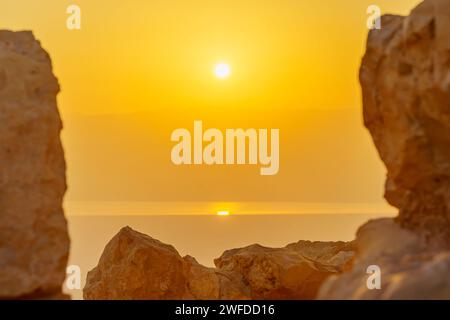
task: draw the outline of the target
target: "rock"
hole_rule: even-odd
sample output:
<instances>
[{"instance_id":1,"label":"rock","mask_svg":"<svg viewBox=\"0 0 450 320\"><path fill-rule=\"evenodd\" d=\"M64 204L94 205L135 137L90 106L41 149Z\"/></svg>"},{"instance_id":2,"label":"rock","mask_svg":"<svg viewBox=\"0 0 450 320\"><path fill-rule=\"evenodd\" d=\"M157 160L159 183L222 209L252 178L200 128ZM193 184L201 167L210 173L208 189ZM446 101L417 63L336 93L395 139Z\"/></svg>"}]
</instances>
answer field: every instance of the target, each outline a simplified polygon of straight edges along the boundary
<instances>
[{"instance_id":1,"label":"rock","mask_svg":"<svg viewBox=\"0 0 450 320\"><path fill-rule=\"evenodd\" d=\"M88 273L84 294L84 299L173 299L182 296L187 289L186 263L172 246L164 244L143 234L137 232L128 227L122 229L107 245L100 259L98 266Z\"/></svg>"},{"instance_id":2,"label":"rock","mask_svg":"<svg viewBox=\"0 0 450 320\"><path fill-rule=\"evenodd\" d=\"M450 6L447 0L427 0L414 9L409 17L391 16L382 16L382 30L372 30L368 36L367 49L360 71L360 79L363 95L364 121L372 136L379 153L387 168L387 176L385 196L389 203L400 209L397 221L403 226L419 231L427 236L450 245Z\"/></svg>"},{"instance_id":3,"label":"rock","mask_svg":"<svg viewBox=\"0 0 450 320\"><path fill-rule=\"evenodd\" d=\"M212 268L208 268L201 265L193 258L187 255L184 259L189 263L188 287L190 294L186 298L193 299L199 299L206 300L210 299L219 300L245 300L250 299L250 291L243 281L241 275L233 272L229 272Z\"/></svg>"},{"instance_id":4,"label":"rock","mask_svg":"<svg viewBox=\"0 0 450 320\"><path fill-rule=\"evenodd\" d=\"M350 265L354 254L352 244L341 242L317 242L301 241L282 248L268 248L257 245L252 245L244 248L228 250L219 258L215 260L216 267L221 270L240 274L249 286L252 299L314 299L320 286L326 278L333 274L341 273Z\"/></svg>"},{"instance_id":5,"label":"rock","mask_svg":"<svg viewBox=\"0 0 450 320\"><path fill-rule=\"evenodd\" d=\"M321 288L318 298L322 299L446 299L450 298L450 279L448 275L450 271L450 250L430 249L424 238L412 231L401 227L391 219L377 219L369 222L359 229L357 235L358 255L352 270L341 275L330 277ZM369 290L367 284L368 277L367 268L372 265L377 265L381 272L381 289Z\"/></svg>"},{"instance_id":6,"label":"rock","mask_svg":"<svg viewBox=\"0 0 450 320\"><path fill-rule=\"evenodd\" d=\"M88 273L86 284L83 291L84 299L137 299L141 300L148 299L154 300L175 299L243 299L248 298L245 287L240 281L240 276L218 271L211 268L207 268L199 264L191 257L182 258L172 246L165 244L148 236L125 227L108 243L100 259L98 266Z\"/></svg>"},{"instance_id":7,"label":"rock","mask_svg":"<svg viewBox=\"0 0 450 320\"><path fill-rule=\"evenodd\" d=\"M64 280L69 250L69 240L66 221L63 213L62 202L66 188L64 155L60 140L60 133L62 126L56 103L56 96L59 91L59 85L53 73L50 58L30 32L20 32L0 31L0 227L0 299L30 296L36 297L56 294L61 291L61 286Z\"/></svg>"},{"instance_id":8,"label":"rock","mask_svg":"<svg viewBox=\"0 0 450 320\"><path fill-rule=\"evenodd\" d=\"M364 121L388 170L385 195L389 203L399 208L399 215L395 220L385 219L371 221L360 228L357 234L357 253L353 267L349 272L328 279L320 289L319 299L450 299L450 190L450 6L448 0L425 0L408 17L382 16L382 29L370 32L360 74L363 95ZM367 268L372 265L379 266L381 273L381 288L369 290Z\"/></svg>"},{"instance_id":9,"label":"rock","mask_svg":"<svg viewBox=\"0 0 450 320\"><path fill-rule=\"evenodd\" d=\"M88 273L84 294L84 299L200 299L204 300L215 299L270 299L285 298L290 299L305 298L314 298L318 288L324 279L330 275L342 271L353 257L352 246L345 243L322 243L300 242L281 249L265 248L257 245L228 251L215 261L217 268L208 268L199 264L195 259L189 256L182 258L173 247L126 227L121 230L107 245L100 259L98 266Z\"/></svg>"}]
</instances>

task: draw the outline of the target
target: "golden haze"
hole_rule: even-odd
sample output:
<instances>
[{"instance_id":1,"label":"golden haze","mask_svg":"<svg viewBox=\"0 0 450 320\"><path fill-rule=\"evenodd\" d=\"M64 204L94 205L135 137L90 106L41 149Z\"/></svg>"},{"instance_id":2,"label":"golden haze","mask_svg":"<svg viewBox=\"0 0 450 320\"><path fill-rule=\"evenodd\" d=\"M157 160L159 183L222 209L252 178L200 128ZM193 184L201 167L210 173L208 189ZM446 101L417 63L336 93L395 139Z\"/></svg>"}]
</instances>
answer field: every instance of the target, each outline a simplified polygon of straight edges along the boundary
<instances>
[{"instance_id":1,"label":"golden haze","mask_svg":"<svg viewBox=\"0 0 450 320\"><path fill-rule=\"evenodd\" d=\"M320 1L156 1L80 0L76 2L82 9L82 31L68 31L65 24L67 7L73 1L35 0L1 0L0 5L0 28L32 30L51 55L62 88L59 103L65 126L63 135L68 165L69 190L66 199L72 201L287 201L322 203L382 203L382 189L384 169L361 122L360 91L357 79L358 68L366 36L366 8L373 2L366 0ZM174 167L170 160L170 132L176 128L190 126L195 119L203 120L207 127L226 128L280 128L280 173L273 177L260 177L254 167ZM406 14L419 0L380 0L376 2L384 12ZM212 69L218 61L227 61L232 69L232 74L225 82L213 76Z\"/></svg>"}]
</instances>

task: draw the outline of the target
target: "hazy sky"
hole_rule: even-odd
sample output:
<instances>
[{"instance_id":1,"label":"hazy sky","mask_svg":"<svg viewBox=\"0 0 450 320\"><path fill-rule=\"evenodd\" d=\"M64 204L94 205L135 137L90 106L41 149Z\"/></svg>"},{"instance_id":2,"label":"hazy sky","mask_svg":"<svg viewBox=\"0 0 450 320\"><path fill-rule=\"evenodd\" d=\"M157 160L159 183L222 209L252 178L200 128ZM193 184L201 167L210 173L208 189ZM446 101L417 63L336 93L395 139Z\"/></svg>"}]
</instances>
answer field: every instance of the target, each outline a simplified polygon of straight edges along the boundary
<instances>
[{"instance_id":1,"label":"hazy sky","mask_svg":"<svg viewBox=\"0 0 450 320\"><path fill-rule=\"evenodd\" d=\"M290 0L256 1L94 0L0 0L0 29L31 30L50 53L62 90L58 100L65 127L63 139L68 165L69 192L66 198L71 201L210 201L288 201L311 202L381 202L385 172L367 132L362 126L360 92L357 75L367 33L367 8L373 0L340 0L312 1ZM175 167L170 160L171 143L170 134L176 128L185 127L191 130L195 119L202 120L206 127L227 128L280 128L280 170L277 176L259 176L259 166ZM383 12L407 14L419 0L376 0ZM82 30L66 29L66 8L72 3L80 5ZM226 61L232 69L231 77L224 80L217 79L211 70L218 61Z\"/></svg>"}]
</instances>

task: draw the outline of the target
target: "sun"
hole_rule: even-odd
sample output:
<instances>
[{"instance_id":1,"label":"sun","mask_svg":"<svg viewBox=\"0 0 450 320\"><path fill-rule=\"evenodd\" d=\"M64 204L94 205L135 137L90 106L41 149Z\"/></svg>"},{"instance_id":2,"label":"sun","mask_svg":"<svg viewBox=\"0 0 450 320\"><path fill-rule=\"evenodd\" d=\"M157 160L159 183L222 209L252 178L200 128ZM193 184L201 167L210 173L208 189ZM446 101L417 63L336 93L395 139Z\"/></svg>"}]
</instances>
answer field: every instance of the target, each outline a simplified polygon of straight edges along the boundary
<instances>
[{"instance_id":1,"label":"sun","mask_svg":"<svg viewBox=\"0 0 450 320\"><path fill-rule=\"evenodd\" d=\"M218 211L217 214L219 216L228 216L230 214L229 211Z\"/></svg>"},{"instance_id":2,"label":"sun","mask_svg":"<svg viewBox=\"0 0 450 320\"><path fill-rule=\"evenodd\" d=\"M218 79L223 79L227 78L230 76L231 72L230 66L226 63L222 62L215 64L214 73Z\"/></svg>"}]
</instances>

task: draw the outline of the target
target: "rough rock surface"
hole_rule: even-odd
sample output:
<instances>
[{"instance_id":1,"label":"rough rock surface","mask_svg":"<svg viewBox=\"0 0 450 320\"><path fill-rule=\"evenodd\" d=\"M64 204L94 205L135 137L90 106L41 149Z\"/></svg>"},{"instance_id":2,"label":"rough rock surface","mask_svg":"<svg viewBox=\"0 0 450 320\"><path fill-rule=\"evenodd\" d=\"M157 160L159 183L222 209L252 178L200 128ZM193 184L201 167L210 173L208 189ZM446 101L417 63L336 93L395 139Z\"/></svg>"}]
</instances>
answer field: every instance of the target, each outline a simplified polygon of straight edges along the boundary
<instances>
[{"instance_id":1,"label":"rough rock surface","mask_svg":"<svg viewBox=\"0 0 450 320\"><path fill-rule=\"evenodd\" d=\"M345 243L322 243L300 242L281 249L265 248L257 245L225 252L216 262L217 268L206 268L189 256L182 258L174 248L126 227L121 230L107 245L100 259L98 266L88 273L84 294L84 299L248 299L283 298L288 299L313 298L323 280L330 275L342 271L353 257L352 246Z\"/></svg>"},{"instance_id":2,"label":"rough rock surface","mask_svg":"<svg viewBox=\"0 0 450 320\"><path fill-rule=\"evenodd\" d=\"M357 259L351 271L338 276L330 277L321 288L318 298L323 299L450 299L450 251L430 248L429 244L417 233L401 227L391 219L377 219L369 222L359 229L357 235L358 252ZM367 268L372 265L379 265L381 272L381 289L369 290L367 284L370 274L367 273Z\"/></svg>"},{"instance_id":3,"label":"rough rock surface","mask_svg":"<svg viewBox=\"0 0 450 320\"><path fill-rule=\"evenodd\" d=\"M62 207L62 200L66 189L64 156L59 136L62 126L56 103L56 96L59 91L59 85L53 73L50 58L30 32L20 32L0 31L0 299L23 297L36 297L40 295L51 295L60 291L64 278L69 249L67 226Z\"/></svg>"},{"instance_id":4,"label":"rough rock surface","mask_svg":"<svg viewBox=\"0 0 450 320\"><path fill-rule=\"evenodd\" d=\"M83 293L85 299L149 299L153 300L176 299L246 299L248 295L239 279L227 273L218 272L213 269L202 266L193 258L189 256L182 258L175 248L129 228L125 227L108 243L100 259L98 266L88 273L86 284Z\"/></svg>"},{"instance_id":5,"label":"rough rock surface","mask_svg":"<svg viewBox=\"0 0 450 320\"><path fill-rule=\"evenodd\" d=\"M395 220L383 219L372 221L360 228L357 235L357 253L352 270L339 276L328 279L320 290L319 299L450 299L450 174L450 4L448 0L425 0L408 17L388 16L381 17L382 29L370 32L360 74L363 93L364 119L382 159L388 170L385 196L389 203L399 208L399 215ZM369 276L366 271L370 265L379 265L381 272L381 289L368 290L367 282Z\"/></svg>"},{"instance_id":6,"label":"rough rock surface","mask_svg":"<svg viewBox=\"0 0 450 320\"><path fill-rule=\"evenodd\" d=\"M389 203L400 209L398 221L402 226L419 231L429 237L433 237L450 245L450 5L448 0L427 0L414 9L409 17L393 16L382 16L382 30L372 30L369 35L366 52L360 72L360 81L362 86L365 124L371 133L379 153L387 168L387 176L385 196Z\"/></svg>"},{"instance_id":7,"label":"rough rock surface","mask_svg":"<svg viewBox=\"0 0 450 320\"><path fill-rule=\"evenodd\" d=\"M228 250L219 258L214 261L218 269L237 273L241 275L250 288L252 299L314 299L321 284L331 275L343 272L351 263L354 253L352 245L342 242L318 242L300 241L282 248L268 248L257 245L252 245L244 248Z\"/></svg>"}]
</instances>

